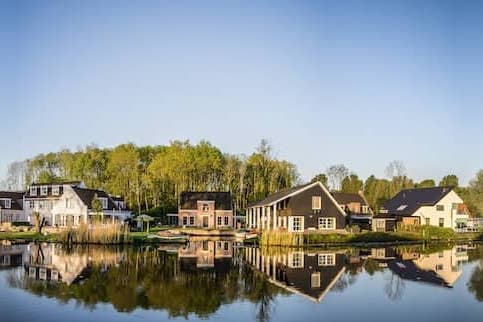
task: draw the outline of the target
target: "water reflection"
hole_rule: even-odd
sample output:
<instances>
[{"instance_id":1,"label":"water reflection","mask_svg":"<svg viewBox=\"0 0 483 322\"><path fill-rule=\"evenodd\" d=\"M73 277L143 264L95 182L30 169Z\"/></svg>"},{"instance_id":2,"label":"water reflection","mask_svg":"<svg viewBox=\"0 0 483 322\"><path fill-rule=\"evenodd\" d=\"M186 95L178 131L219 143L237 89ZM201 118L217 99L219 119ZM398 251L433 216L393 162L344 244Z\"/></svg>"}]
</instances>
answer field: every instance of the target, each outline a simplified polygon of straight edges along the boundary
<instances>
[{"instance_id":1,"label":"water reflection","mask_svg":"<svg viewBox=\"0 0 483 322\"><path fill-rule=\"evenodd\" d=\"M319 250L242 247L229 239L209 240L201 238L191 240L187 245L180 247L169 246L119 247L85 246L66 247L61 245L44 243L34 243L27 245L0 244L0 269L11 273L8 277L8 287L21 288L33 294L57 299L62 302L74 300L92 310L100 303L110 303L119 312L131 312L137 308L166 311L170 317L188 317L193 314L200 318L208 318L223 306L237 301L253 303L255 309L252 318L261 321L271 320L279 296L298 296L315 303L323 302L329 292L345 292L357 284L359 276L381 274L384 279L383 285L375 284L364 286L382 289L387 298L397 301L403 299L405 290L413 285L433 286L451 290L461 279L465 263L477 262L465 287L479 301L483 301L483 246L464 245L432 248L416 246L393 248Z\"/></svg>"}]
</instances>

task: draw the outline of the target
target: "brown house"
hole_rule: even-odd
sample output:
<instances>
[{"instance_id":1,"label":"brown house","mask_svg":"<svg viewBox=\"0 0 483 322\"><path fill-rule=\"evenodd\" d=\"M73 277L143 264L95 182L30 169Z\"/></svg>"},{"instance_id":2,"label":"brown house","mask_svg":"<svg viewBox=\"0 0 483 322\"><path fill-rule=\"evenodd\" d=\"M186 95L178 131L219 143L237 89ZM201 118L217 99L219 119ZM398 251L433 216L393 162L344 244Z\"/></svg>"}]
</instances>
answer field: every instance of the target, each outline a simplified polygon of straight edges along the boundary
<instances>
[{"instance_id":1,"label":"brown house","mask_svg":"<svg viewBox=\"0 0 483 322\"><path fill-rule=\"evenodd\" d=\"M338 203L346 213L354 215L369 215L373 213L369 206L362 192L356 193L331 192L331 194Z\"/></svg>"},{"instance_id":2,"label":"brown house","mask_svg":"<svg viewBox=\"0 0 483 322\"><path fill-rule=\"evenodd\" d=\"M247 209L247 224L249 228L270 230L271 229L285 229L291 232L302 232L308 230L333 230L345 228L347 215L327 189L319 182L314 182L292 188L275 193L260 201L252 204Z\"/></svg>"},{"instance_id":3,"label":"brown house","mask_svg":"<svg viewBox=\"0 0 483 322\"><path fill-rule=\"evenodd\" d=\"M232 197L229 192L182 192L179 199L178 216L178 223L180 226L191 227L214 228L226 228L233 227L234 223L234 214Z\"/></svg>"}]
</instances>

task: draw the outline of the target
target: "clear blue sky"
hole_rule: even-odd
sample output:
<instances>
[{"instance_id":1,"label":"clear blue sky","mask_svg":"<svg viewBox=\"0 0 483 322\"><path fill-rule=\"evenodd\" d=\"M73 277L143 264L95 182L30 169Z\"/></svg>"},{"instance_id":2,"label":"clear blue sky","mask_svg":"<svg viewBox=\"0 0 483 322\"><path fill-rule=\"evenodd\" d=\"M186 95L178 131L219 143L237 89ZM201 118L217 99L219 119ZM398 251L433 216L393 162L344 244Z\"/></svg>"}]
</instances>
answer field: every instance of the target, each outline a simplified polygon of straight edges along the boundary
<instances>
[{"instance_id":1,"label":"clear blue sky","mask_svg":"<svg viewBox=\"0 0 483 322\"><path fill-rule=\"evenodd\" d=\"M208 140L229 153L251 153L261 138L268 138L274 146L276 155L294 162L305 180L335 163L343 163L364 178L371 174L383 176L386 165L392 160L404 160L410 176L418 180L428 177L437 179L448 173L457 173L465 184L483 165L483 2L471 1L221 1L8 1L0 0L0 134L4 143L0 158L0 176L9 162L67 147L71 149L91 143L109 147L129 141L139 144L167 144L171 139Z\"/></svg>"}]
</instances>

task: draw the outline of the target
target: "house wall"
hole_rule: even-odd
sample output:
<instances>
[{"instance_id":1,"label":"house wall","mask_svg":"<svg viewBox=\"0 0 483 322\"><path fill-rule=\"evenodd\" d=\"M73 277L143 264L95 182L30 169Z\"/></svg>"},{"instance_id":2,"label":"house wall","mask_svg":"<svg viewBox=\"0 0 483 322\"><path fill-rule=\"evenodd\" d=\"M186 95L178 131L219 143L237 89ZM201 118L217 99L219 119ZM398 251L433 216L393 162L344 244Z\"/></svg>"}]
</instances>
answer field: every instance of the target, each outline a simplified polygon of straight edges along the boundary
<instances>
[{"instance_id":1,"label":"house wall","mask_svg":"<svg viewBox=\"0 0 483 322\"><path fill-rule=\"evenodd\" d=\"M456 218L468 218L468 215L456 215L456 210L451 209L453 204L460 204L464 202L453 190L444 197L434 206L424 206L419 208L413 216L419 217L422 225L426 224L426 218L430 219L429 220L429 224L435 226L439 226L439 218L444 218L444 227L449 228L456 228ZM437 205L444 205L444 211L437 211Z\"/></svg>"},{"instance_id":2,"label":"house wall","mask_svg":"<svg viewBox=\"0 0 483 322\"><path fill-rule=\"evenodd\" d=\"M215 209L215 203L212 201L198 201L197 205L197 209L179 209L178 214L178 222L179 226L183 226L183 217L186 217L187 227L203 227L203 218L208 216L208 228L216 228L233 227L233 210L219 210ZM221 225L218 225L217 217L222 217ZM208 204L208 210L206 211L203 210L203 205ZM194 223L192 226L190 223L190 217L194 217ZM225 217L228 217L228 223L229 224L225 225Z\"/></svg>"},{"instance_id":3,"label":"house wall","mask_svg":"<svg viewBox=\"0 0 483 322\"><path fill-rule=\"evenodd\" d=\"M28 217L27 216L23 210L2 209L0 209L0 223L17 222L24 222L28 221Z\"/></svg>"},{"instance_id":4,"label":"house wall","mask_svg":"<svg viewBox=\"0 0 483 322\"><path fill-rule=\"evenodd\" d=\"M52 211L52 224L57 225L62 225L62 221L58 220L65 216L72 216L74 221L74 225L77 225L83 222L87 222L88 207L82 201L70 186L64 186L64 191L62 195L54 205ZM67 208L67 199L71 200L70 201L70 206L71 207Z\"/></svg>"},{"instance_id":5,"label":"house wall","mask_svg":"<svg viewBox=\"0 0 483 322\"><path fill-rule=\"evenodd\" d=\"M291 210L290 212L292 216L304 216L304 230L313 229L318 229L318 218L334 217L336 221L336 229L345 229L345 216L339 211L338 207L322 189L319 185L316 185L298 194L293 196L288 199L287 208ZM312 196L320 196L322 203L320 210L312 210Z\"/></svg>"}]
</instances>

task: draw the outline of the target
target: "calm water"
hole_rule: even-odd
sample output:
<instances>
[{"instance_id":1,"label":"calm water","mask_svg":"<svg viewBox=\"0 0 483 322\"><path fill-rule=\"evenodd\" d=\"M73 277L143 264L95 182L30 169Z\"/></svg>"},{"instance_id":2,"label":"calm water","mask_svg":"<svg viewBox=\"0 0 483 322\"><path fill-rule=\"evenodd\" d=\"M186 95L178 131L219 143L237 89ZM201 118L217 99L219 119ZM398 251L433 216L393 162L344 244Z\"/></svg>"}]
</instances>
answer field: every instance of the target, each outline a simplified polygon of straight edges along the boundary
<instances>
[{"instance_id":1,"label":"calm water","mask_svg":"<svg viewBox=\"0 0 483 322\"><path fill-rule=\"evenodd\" d=\"M102 247L96 246L68 248L53 244L10 245L6 242L0 243L0 321L161 321L170 319L187 320L250 321L468 321L481 321L483 317L483 245L465 245L433 248L413 247L368 249L309 250L292 250L248 248L238 247L233 241L217 241L197 240L184 247Z\"/></svg>"}]
</instances>

